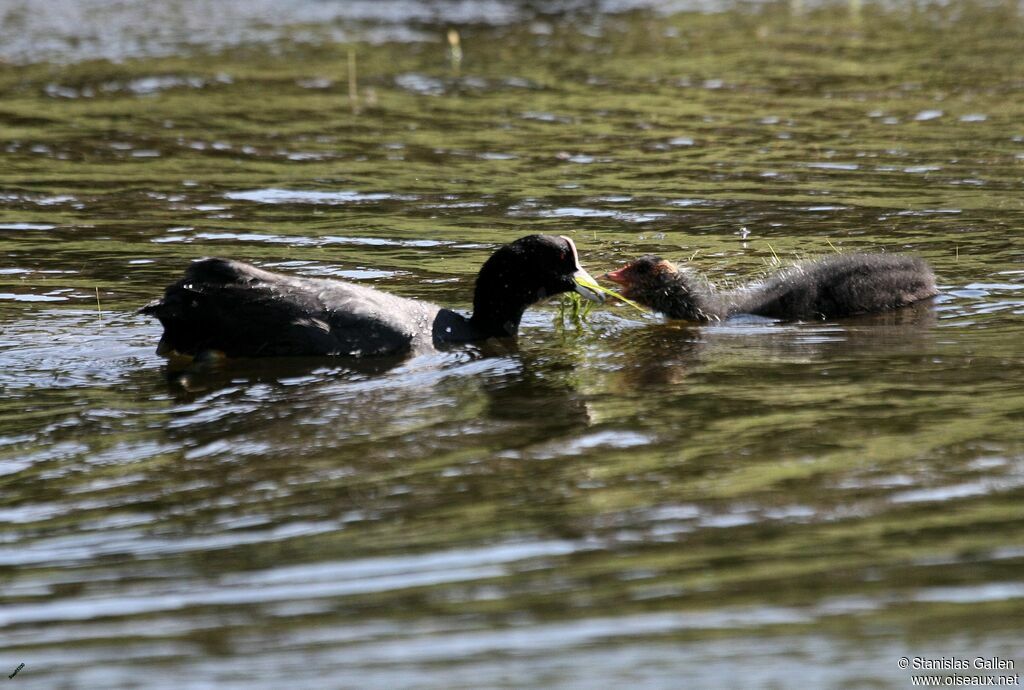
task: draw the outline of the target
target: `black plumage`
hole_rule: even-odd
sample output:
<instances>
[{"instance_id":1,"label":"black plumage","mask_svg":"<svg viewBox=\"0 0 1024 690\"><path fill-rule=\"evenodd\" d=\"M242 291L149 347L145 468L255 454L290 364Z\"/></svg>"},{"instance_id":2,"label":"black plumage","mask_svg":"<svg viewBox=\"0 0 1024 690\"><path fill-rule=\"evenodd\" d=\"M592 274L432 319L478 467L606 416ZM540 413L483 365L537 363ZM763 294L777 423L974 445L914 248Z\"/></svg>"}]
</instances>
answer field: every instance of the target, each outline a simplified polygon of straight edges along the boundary
<instances>
[{"instance_id":1,"label":"black plumage","mask_svg":"<svg viewBox=\"0 0 1024 690\"><path fill-rule=\"evenodd\" d=\"M569 238L531 234L497 250L482 267L476 282L473 315L468 317L428 302L404 298L346 281L297 277L264 270L243 262L217 258L201 259L188 267L183 278L167 288L163 297L145 306L140 312L157 317L165 328L158 352L193 356L212 350L230 357L265 357L339 355L362 357L385 356L425 350L449 344L516 335L523 312L530 305L551 295L574 290L593 300L601 297L578 284L577 277L594 283L580 266L575 246Z\"/></svg>"}]
</instances>

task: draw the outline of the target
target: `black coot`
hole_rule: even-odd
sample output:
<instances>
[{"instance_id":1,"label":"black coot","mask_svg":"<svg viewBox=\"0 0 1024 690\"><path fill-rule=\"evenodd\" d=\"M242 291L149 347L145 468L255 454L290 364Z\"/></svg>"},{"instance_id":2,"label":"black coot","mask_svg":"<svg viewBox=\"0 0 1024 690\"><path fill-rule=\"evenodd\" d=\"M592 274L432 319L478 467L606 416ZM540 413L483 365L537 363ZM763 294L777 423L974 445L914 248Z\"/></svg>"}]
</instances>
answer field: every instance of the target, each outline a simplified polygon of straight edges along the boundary
<instances>
[{"instance_id":1,"label":"black coot","mask_svg":"<svg viewBox=\"0 0 1024 690\"><path fill-rule=\"evenodd\" d=\"M621 285L624 296L675 319L703 322L722 319L735 314L752 314L787 320L826 319L891 310L936 295L935 276L926 262L916 256L877 254L843 254L799 263L766 279L727 292L716 292L704 278L691 269L681 269L658 256L644 256L603 277Z\"/></svg>"},{"instance_id":2,"label":"black coot","mask_svg":"<svg viewBox=\"0 0 1024 690\"><path fill-rule=\"evenodd\" d=\"M500 248L486 261L477 276L472 317L467 317L427 302L403 298L341 280L303 278L266 271L242 262L216 258L201 259L188 267L183 278L166 289L164 296L139 310L159 319L165 329L157 353L193 356L215 351L231 357L318 356L326 355L381 356L427 350L447 344L515 336L524 310L533 303L555 294L572 291L599 302L604 296L577 283L577 278L594 283L580 265L576 247L570 238L531 234Z\"/></svg>"}]
</instances>

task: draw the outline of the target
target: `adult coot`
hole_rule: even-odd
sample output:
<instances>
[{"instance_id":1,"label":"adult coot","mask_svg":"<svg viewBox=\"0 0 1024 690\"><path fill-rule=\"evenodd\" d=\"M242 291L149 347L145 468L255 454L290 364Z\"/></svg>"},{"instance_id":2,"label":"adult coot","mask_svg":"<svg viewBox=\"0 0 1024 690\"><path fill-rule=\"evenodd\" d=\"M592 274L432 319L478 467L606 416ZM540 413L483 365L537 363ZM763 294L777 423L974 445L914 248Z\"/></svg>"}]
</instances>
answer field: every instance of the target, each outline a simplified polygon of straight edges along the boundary
<instances>
[{"instance_id":1,"label":"adult coot","mask_svg":"<svg viewBox=\"0 0 1024 690\"><path fill-rule=\"evenodd\" d=\"M735 314L752 314L787 320L827 319L894 309L937 294L934 274L926 262L916 256L876 254L843 254L799 263L766 279L727 292L716 292L706 280L693 270L678 267L658 256L648 255L602 277L622 285L624 296L675 319L703 322L722 319Z\"/></svg>"},{"instance_id":2,"label":"adult coot","mask_svg":"<svg viewBox=\"0 0 1024 690\"><path fill-rule=\"evenodd\" d=\"M266 271L243 262L217 258L202 259L188 266L182 279L167 288L163 297L139 310L159 319L165 329L157 353L192 356L213 351L232 357L313 356L331 355L380 356L432 349L442 345L516 335L523 312L529 305L555 294L573 290L594 301L603 301L603 295L580 285L577 279L595 283L580 265L576 247L569 238L533 234L501 247L485 262L476 279L473 314L469 318L434 304L395 296L371 288L338 280L303 278Z\"/></svg>"}]
</instances>

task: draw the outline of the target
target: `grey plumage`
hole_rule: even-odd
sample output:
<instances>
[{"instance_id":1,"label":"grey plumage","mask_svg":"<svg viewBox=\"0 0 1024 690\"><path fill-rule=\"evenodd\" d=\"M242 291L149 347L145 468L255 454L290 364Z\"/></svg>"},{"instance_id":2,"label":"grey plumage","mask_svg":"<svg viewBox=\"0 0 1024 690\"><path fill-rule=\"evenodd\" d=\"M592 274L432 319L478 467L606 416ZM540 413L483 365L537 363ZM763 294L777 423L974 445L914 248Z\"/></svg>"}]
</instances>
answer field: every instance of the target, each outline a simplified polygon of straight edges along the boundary
<instances>
[{"instance_id":1,"label":"grey plumage","mask_svg":"<svg viewBox=\"0 0 1024 690\"><path fill-rule=\"evenodd\" d=\"M790 320L826 319L891 310L937 294L934 274L926 262L918 257L877 253L873 254L842 254L799 263L767 278L733 290L718 292L697 272L688 268L679 269L658 256L645 256L606 276L624 285L624 295L672 318L702 322L722 319L737 314L751 314Z\"/></svg>"}]
</instances>

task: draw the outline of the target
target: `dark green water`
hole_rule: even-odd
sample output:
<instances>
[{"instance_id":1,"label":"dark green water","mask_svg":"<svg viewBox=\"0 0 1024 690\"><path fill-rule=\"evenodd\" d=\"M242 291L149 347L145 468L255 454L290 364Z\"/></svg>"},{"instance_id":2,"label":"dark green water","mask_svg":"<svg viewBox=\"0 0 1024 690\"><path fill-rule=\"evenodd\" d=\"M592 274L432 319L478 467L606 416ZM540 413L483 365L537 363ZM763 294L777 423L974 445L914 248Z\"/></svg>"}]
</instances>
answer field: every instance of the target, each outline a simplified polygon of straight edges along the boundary
<instances>
[{"instance_id":1,"label":"dark green water","mask_svg":"<svg viewBox=\"0 0 1024 690\"><path fill-rule=\"evenodd\" d=\"M898 4L708 3L709 11L541 14L519 6L396 5L299 3L279 16L259 2L251 15L200 16L212 6L192 0L163 5L0 1L0 619L0 669L22 687L439 687L910 687L899 657L1003 657L1024 665L1024 356L1024 71L1024 21L1015 3ZM134 314L195 257L224 254L298 274L338 277L466 309L476 269L497 245L534 231L572 235L594 275L648 251L695 263L721 285L761 277L773 264L836 251L879 250L919 253L935 266L943 294L933 303L892 315L834 323L784 324L755 319L691 328L615 307L595 311L584 329L559 324L553 303L529 311L517 348L472 348L376 368L335 363L237 366L172 382L154 350L160 326ZM447 53L445 12L461 12L461 65ZM349 48L356 58L358 104L347 99Z\"/></svg>"}]
</instances>

